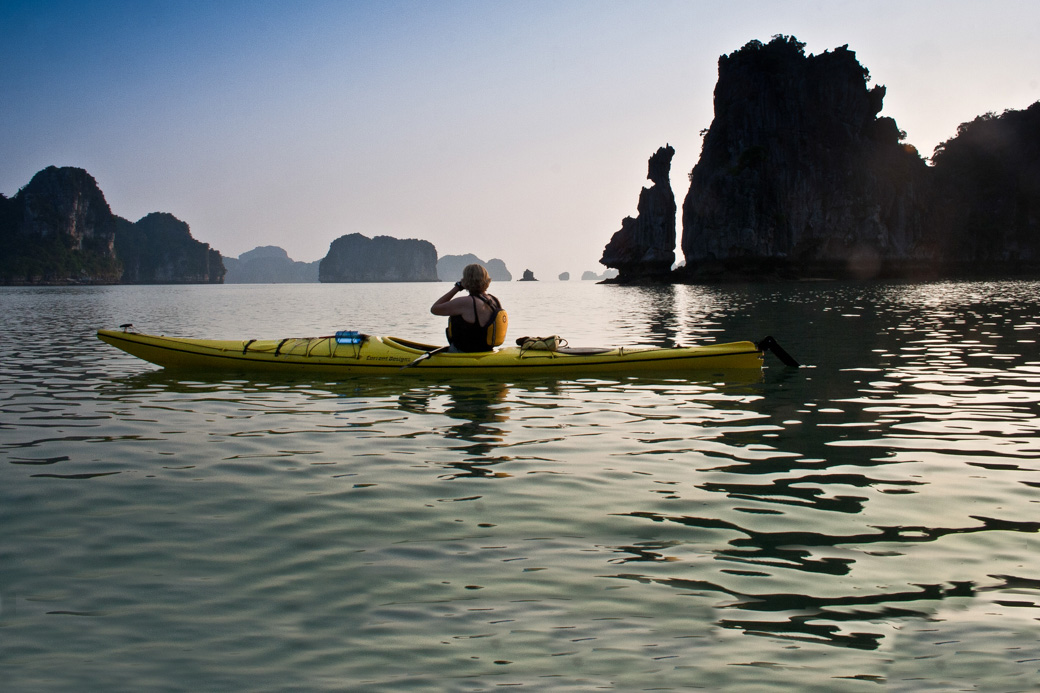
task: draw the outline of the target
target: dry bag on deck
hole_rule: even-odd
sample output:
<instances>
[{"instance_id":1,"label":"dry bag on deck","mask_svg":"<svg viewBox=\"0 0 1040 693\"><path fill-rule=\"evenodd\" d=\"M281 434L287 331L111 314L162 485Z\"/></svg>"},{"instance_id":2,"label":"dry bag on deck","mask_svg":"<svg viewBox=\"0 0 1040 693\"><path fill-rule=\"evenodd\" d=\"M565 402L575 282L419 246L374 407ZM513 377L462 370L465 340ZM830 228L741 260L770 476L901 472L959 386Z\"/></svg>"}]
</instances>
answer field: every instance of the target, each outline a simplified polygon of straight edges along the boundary
<instances>
[{"instance_id":1,"label":"dry bag on deck","mask_svg":"<svg viewBox=\"0 0 1040 693\"><path fill-rule=\"evenodd\" d=\"M567 341L558 335L554 335L547 337L533 337L525 336L517 339L516 342L521 349L521 353L531 350L540 351L556 351L563 347L567 347Z\"/></svg>"}]
</instances>

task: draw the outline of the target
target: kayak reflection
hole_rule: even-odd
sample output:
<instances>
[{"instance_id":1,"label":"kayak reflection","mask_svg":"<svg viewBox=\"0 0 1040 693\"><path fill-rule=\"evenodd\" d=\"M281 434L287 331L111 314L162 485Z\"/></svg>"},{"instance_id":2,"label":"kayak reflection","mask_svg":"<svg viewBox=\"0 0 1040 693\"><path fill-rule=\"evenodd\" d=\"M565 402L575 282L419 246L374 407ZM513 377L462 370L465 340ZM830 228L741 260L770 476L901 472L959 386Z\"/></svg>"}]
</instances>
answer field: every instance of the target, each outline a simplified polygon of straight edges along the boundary
<instances>
[{"instance_id":1,"label":"kayak reflection","mask_svg":"<svg viewBox=\"0 0 1040 693\"><path fill-rule=\"evenodd\" d=\"M510 461L512 457L495 454L505 444L507 432L503 424L508 420L510 408L506 403L510 390L508 384L483 381L451 382L435 388L413 388L401 394L398 399L399 407L405 411L421 414L441 414L457 422L443 430L444 438L462 442L447 449L460 455L462 459L444 462L453 472L441 478L453 479L469 477L502 478L511 476L508 472L498 471L493 467Z\"/></svg>"}]
</instances>

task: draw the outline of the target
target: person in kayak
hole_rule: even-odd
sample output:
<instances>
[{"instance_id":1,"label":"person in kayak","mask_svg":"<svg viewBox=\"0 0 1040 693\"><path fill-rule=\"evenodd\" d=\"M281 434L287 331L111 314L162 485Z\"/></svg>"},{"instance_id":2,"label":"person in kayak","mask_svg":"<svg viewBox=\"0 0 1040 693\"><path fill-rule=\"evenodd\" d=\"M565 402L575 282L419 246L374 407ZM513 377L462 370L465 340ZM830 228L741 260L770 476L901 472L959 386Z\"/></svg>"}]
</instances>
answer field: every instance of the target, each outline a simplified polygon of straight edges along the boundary
<instances>
[{"instance_id":1,"label":"person in kayak","mask_svg":"<svg viewBox=\"0 0 1040 693\"><path fill-rule=\"evenodd\" d=\"M508 323L508 315L497 298L486 293L491 281L488 271L480 264L470 264L464 269L462 278L446 293L435 301L431 308L431 314L449 317L446 333L452 351L465 352L490 351L504 342ZM461 291L467 291L469 296L457 296Z\"/></svg>"}]
</instances>

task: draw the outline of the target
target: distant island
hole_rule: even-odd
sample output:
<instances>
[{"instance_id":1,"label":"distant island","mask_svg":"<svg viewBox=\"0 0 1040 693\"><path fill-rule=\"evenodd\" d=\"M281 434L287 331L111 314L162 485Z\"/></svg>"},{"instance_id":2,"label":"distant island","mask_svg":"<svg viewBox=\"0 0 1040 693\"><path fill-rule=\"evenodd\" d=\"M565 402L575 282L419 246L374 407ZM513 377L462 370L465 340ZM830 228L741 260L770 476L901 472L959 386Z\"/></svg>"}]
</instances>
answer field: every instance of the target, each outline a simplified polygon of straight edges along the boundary
<instances>
[{"instance_id":1,"label":"distant island","mask_svg":"<svg viewBox=\"0 0 1040 693\"><path fill-rule=\"evenodd\" d=\"M193 238L188 224L167 213L151 213L134 223L113 214L94 178L82 168L51 166L39 172L12 199L0 194L0 285L121 284L350 282L388 282L439 281L436 249L429 241L348 234L333 241L325 258L309 263L293 261L282 247L260 246L235 258L223 258L219 252ZM486 265L494 278L506 281L512 279L503 261L492 259ZM480 260L471 255L443 257L447 264Z\"/></svg>"},{"instance_id":2,"label":"distant island","mask_svg":"<svg viewBox=\"0 0 1040 693\"><path fill-rule=\"evenodd\" d=\"M793 37L776 36L766 45L755 40L719 60L714 119L705 134L700 159L689 175L690 187L682 205L681 247L686 266L670 270L675 238L674 201L668 176L672 150L667 144L650 157L648 177L654 184L640 193L637 218L626 218L605 249L600 263L619 270L617 282L692 282L786 278L919 278L1040 274L1040 101L1023 111L986 114L960 126L955 137L937 146L929 166L891 118L879 117L886 87L868 88L869 74L846 45L820 55L804 55L804 44Z\"/></svg>"},{"instance_id":3,"label":"distant island","mask_svg":"<svg viewBox=\"0 0 1040 693\"><path fill-rule=\"evenodd\" d=\"M353 233L338 238L331 243L328 253L319 263L319 281L327 283L368 282L437 282L437 255L435 247L428 241L413 239L398 239L386 236L370 238L358 233Z\"/></svg>"},{"instance_id":4,"label":"distant island","mask_svg":"<svg viewBox=\"0 0 1040 693\"><path fill-rule=\"evenodd\" d=\"M51 166L39 172L12 199L0 194L0 285L137 284L341 282L390 282L439 281L436 249L429 241L348 234L333 241L325 258L309 263L293 261L282 247L261 246L234 258L223 258L218 251L192 237L188 224L167 213L153 212L134 223L113 214L94 178L82 168ZM495 277L508 281L512 279L502 260L491 260L486 264ZM447 256L448 264L476 256Z\"/></svg>"},{"instance_id":5,"label":"distant island","mask_svg":"<svg viewBox=\"0 0 1040 693\"><path fill-rule=\"evenodd\" d=\"M227 272L224 279L225 283L297 283L318 282L318 266L320 261L304 262L292 260L284 249L276 246L261 246L240 255L236 258L225 257L224 262Z\"/></svg>"},{"instance_id":6,"label":"distant island","mask_svg":"<svg viewBox=\"0 0 1040 693\"><path fill-rule=\"evenodd\" d=\"M226 268L225 283L295 283L319 281L318 268L320 261L306 262L294 261L283 248L275 246L260 246L235 258L224 257L223 261ZM513 279L504 262L499 259L484 260L473 254L439 256L437 263L437 278L443 282L455 281L460 277L465 266L476 263L485 266L493 281L509 282ZM609 269L601 274L586 270L581 276L582 281L600 281L618 276L618 270ZM571 275L566 271L559 274L558 281L570 281Z\"/></svg>"},{"instance_id":7,"label":"distant island","mask_svg":"<svg viewBox=\"0 0 1040 693\"><path fill-rule=\"evenodd\" d=\"M242 254L237 258L223 258L227 271L224 283L284 283L319 282L319 266L321 261L306 262L294 261L283 248L275 246L261 246ZM502 260L492 259L486 262L471 254L465 255L449 255L438 258L436 265L437 274L439 281L454 281L461 277L463 268L469 264L476 263L484 265L494 281L511 281L512 277Z\"/></svg>"},{"instance_id":8,"label":"distant island","mask_svg":"<svg viewBox=\"0 0 1040 693\"><path fill-rule=\"evenodd\" d=\"M222 283L225 271L219 252L194 239L187 224L166 213L151 213L134 223L113 214L94 178L83 169L53 166L40 171L12 199L0 194L0 283L8 285Z\"/></svg>"},{"instance_id":9,"label":"distant island","mask_svg":"<svg viewBox=\"0 0 1040 693\"><path fill-rule=\"evenodd\" d=\"M481 264L486 268L493 281L503 281L507 282L512 280L512 276L502 259L492 259L485 262L475 255L471 254L464 255L449 255L439 258L437 265L437 273L440 281L457 281L462 275L463 269L470 264Z\"/></svg>"}]
</instances>

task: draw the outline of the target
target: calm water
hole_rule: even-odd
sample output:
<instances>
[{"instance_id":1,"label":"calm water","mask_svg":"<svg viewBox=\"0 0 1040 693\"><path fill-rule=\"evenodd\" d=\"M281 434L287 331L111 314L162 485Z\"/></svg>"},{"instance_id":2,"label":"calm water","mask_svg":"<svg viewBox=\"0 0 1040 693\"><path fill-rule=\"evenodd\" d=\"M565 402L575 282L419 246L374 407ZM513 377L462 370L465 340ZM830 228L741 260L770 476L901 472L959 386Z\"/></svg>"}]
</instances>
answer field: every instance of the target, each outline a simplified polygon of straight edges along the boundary
<instances>
[{"instance_id":1,"label":"calm water","mask_svg":"<svg viewBox=\"0 0 1040 693\"><path fill-rule=\"evenodd\" d=\"M130 322L145 332L231 338L315 336L346 328L440 343L444 320L426 314L443 285L313 285L0 289L0 686L11 691L478 691L499 690L1024 691L1040 688L1040 283L826 284L638 289L573 282L493 285L511 313L511 336L561 334L573 345L696 343L773 336L807 367L793 372L770 358L761 378L578 380L299 380L164 372L96 341L94 330Z\"/></svg>"}]
</instances>

